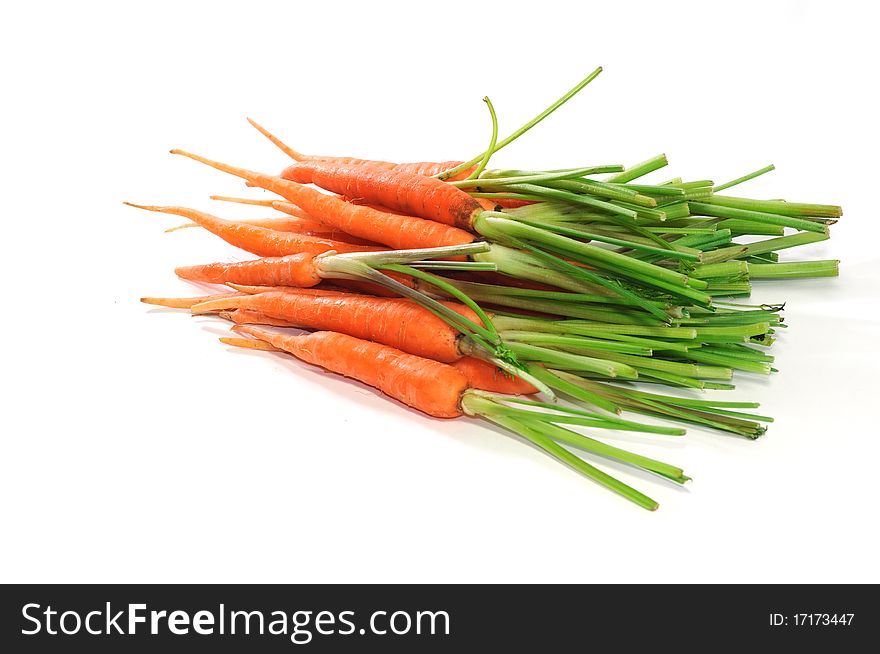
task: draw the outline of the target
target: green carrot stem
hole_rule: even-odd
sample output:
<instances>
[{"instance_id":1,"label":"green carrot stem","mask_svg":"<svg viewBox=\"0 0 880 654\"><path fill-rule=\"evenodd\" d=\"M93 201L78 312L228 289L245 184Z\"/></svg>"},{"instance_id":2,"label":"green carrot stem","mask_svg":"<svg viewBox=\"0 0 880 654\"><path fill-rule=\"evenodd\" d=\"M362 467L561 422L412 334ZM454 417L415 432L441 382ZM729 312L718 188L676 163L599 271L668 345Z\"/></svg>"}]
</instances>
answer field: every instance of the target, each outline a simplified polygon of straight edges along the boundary
<instances>
[{"instance_id":1,"label":"green carrot stem","mask_svg":"<svg viewBox=\"0 0 880 654\"><path fill-rule=\"evenodd\" d=\"M662 254L667 258L672 258L690 261L699 261L699 256L691 253L670 249L668 244L663 248L655 246L604 235L600 233L570 228L563 225L549 223L541 221L525 219L517 219L525 224L558 234L574 238L583 238L631 249Z\"/></svg>"},{"instance_id":2,"label":"green carrot stem","mask_svg":"<svg viewBox=\"0 0 880 654\"><path fill-rule=\"evenodd\" d=\"M715 264L706 264L696 266L690 273L694 278L705 279L715 277L732 277L749 274L749 266L743 261L734 260Z\"/></svg>"},{"instance_id":3,"label":"green carrot stem","mask_svg":"<svg viewBox=\"0 0 880 654\"><path fill-rule=\"evenodd\" d=\"M587 463L546 436L534 425L505 416L486 416L487 419L521 436L563 463L580 473L631 501L645 509L653 511L659 507L658 503L642 493L625 484Z\"/></svg>"},{"instance_id":4,"label":"green carrot stem","mask_svg":"<svg viewBox=\"0 0 880 654\"><path fill-rule=\"evenodd\" d=\"M752 279L787 279L821 277L831 277L839 275L839 260L816 260L808 261L760 264L754 263L748 263L749 274Z\"/></svg>"},{"instance_id":5,"label":"green carrot stem","mask_svg":"<svg viewBox=\"0 0 880 654\"><path fill-rule=\"evenodd\" d=\"M700 348L688 352L687 359L701 363L715 365L736 370L761 374L770 374L771 368L769 363L747 360L743 358L710 352Z\"/></svg>"},{"instance_id":6,"label":"green carrot stem","mask_svg":"<svg viewBox=\"0 0 880 654\"><path fill-rule=\"evenodd\" d=\"M780 236L784 235L784 226L780 225L764 223L752 220L732 219L726 219L715 223L716 228L721 228L728 229L733 233L737 235L757 235Z\"/></svg>"},{"instance_id":7,"label":"green carrot stem","mask_svg":"<svg viewBox=\"0 0 880 654\"><path fill-rule=\"evenodd\" d=\"M580 177L594 172L597 167L591 166L580 169L557 172L542 172L531 175L508 177L494 176L485 176L480 178L470 177L462 181L448 182L452 185L462 189L471 188L491 188L524 184L538 184L555 180L563 180L569 177Z\"/></svg>"},{"instance_id":8,"label":"green carrot stem","mask_svg":"<svg viewBox=\"0 0 880 654\"><path fill-rule=\"evenodd\" d=\"M734 207L713 204L705 202L691 202L689 204L691 212L695 214L707 215L724 218L746 220L792 228L802 231L809 231L825 234L828 230L827 226L798 218Z\"/></svg>"},{"instance_id":9,"label":"green carrot stem","mask_svg":"<svg viewBox=\"0 0 880 654\"><path fill-rule=\"evenodd\" d=\"M672 284L684 286L688 284L688 276L633 259L624 255L588 244L509 219L500 217L494 212L484 212L475 219L475 230L487 237L501 239L513 237L535 242L541 245L550 245L578 256L597 266L613 269L639 272L650 278L666 281Z\"/></svg>"},{"instance_id":10,"label":"green carrot stem","mask_svg":"<svg viewBox=\"0 0 880 654\"><path fill-rule=\"evenodd\" d=\"M583 277L576 279L557 270L548 269L541 260L531 254L493 243L489 251L473 256L476 260L495 264L500 272L506 275L537 282L578 293L597 294L612 294L607 288L607 280L603 280L604 284L589 282Z\"/></svg>"},{"instance_id":11,"label":"green carrot stem","mask_svg":"<svg viewBox=\"0 0 880 654\"><path fill-rule=\"evenodd\" d=\"M623 287L618 281L608 279L596 272L576 266L516 239L511 239L513 244L529 252L494 245L489 253L476 255L483 260L494 261L502 272L510 272L533 280L558 286L570 290L582 289L586 290L593 289L600 294L609 293L645 310L661 321L668 322L670 317L667 310Z\"/></svg>"},{"instance_id":12,"label":"green carrot stem","mask_svg":"<svg viewBox=\"0 0 880 654\"><path fill-rule=\"evenodd\" d=\"M651 356L653 351L648 348L628 343L610 341L606 341L579 336L525 331L506 331L499 334L504 341L516 341L541 345L557 346L588 347L598 350L608 351L641 356Z\"/></svg>"},{"instance_id":13,"label":"green carrot stem","mask_svg":"<svg viewBox=\"0 0 880 654\"><path fill-rule=\"evenodd\" d=\"M612 360L601 351L592 350L593 353L598 352L598 356L586 356L521 342L512 341L505 344L521 360L538 362L570 370L590 372L612 378L636 379L638 375L635 369L623 362Z\"/></svg>"},{"instance_id":14,"label":"green carrot stem","mask_svg":"<svg viewBox=\"0 0 880 654\"><path fill-rule=\"evenodd\" d=\"M581 388L562 378L559 372L546 369L545 367L536 365L532 367L532 371L535 376L545 384L556 391L570 396L582 402L615 414L620 412L619 406L610 400L585 389Z\"/></svg>"},{"instance_id":15,"label":"green carrot stem","mask_svg":"<svg viewBox=\"0 0 880 654\"><path fill-rule=\"evenodd\" d=\"M657 201L653 198L636 192L619 185L610 185L599 181L584 179L562 179L556 180L550 179L536 182L543 186L568 191L579 194L585 194L608 199L626 201L636 205L651 208L657 206Z\"/></svg>"},{"instance_id":16,"label":"green carrot stem","mask_svg":"<svg viewBox=\"0 0 880 654\"><path fill-rule=\"evenodd\" d=\"M703 254L703 263L716 263L735 258L742 258L823 241L828 239L830 235L811 232L798 232L796 234L754 242L749 244L738 244Z\"/></svg>"},{"instance_id":17,"label":"green carrot stem","mask_svg":"<svg viewBox=\"0 0 880 654\"><path fill-rule=\"evenodd\" d=\"M626 189L642 194L660 196L669 196L682 198L685 194L685 190L668 184L664 185L624 184L617 184L605 182L605 184Z\"/></svg>"},{"instance_id":18,"label":"green carrot stem","mask_svg":"<svg viewBox=\"0 0 880 654\"><path fill-rule=\"evenodd\" d=\"M574 334L581 334L587 336L592 336L604 334L615 335L640 336L670 339L693 340L697 338L697 329L689 327L672 327L664 326L660 327L639 325L609 324L585 321L558 321L535 318L500 316L496 315L493 319L497 329L506 331L513 330L529 330L553 333Z\"/></svg>"},{"instance_id":19,"label":"green carrot stem","mask_svg":"<svg viewBox=\"0 0 880 654\"><path fill-rule=\"evenodd\" d=\"M745 182L772 171L775 170L775 166L772 164L741 177L740 177L719 185L715 186L715 192L720 191Z\"/></svg>"},{"instance_id":20,"label":"green carrot stem","mask_svg":"<svg viewBox=\"0 0 880 654\"><path fill-rule=\"evenodd\" d=\"M498 126L497 117L492 101L487 96L482 99L487 105L490 114L492 129L490 143L481 160L478 166L471 174L468 178L474 178L479 177L487 165L493 153L495 152L498 133Z\"/></svg>"},{"instance_id":21,"label":"green carrot stem","mask_svg":"<svg viewBox=\"0 0 880 654\"><path fill-rule=\"evenodd\" d=\"M630 218L638 217L639 213L637 204L635 210L621 205L614 201L607 201L597 198L572 192L529 183L495 184L490 180L480 185L479 189L499 190L507 189L514 192L523 193L541 199L550 199L588 207L592 209L598 209L608 213Z\"/></svg>"},{"instance_id":22,"label":"green carrot stem","mask_svg":"<svg viewBox=\"0 0 880 654\"><path fill-rule=\"evenodd\" d=\"M666 166L668 162L665 154L661 154L626 169L622 172L612 176L605 180L608 183L626 183Z\"/></svg>"},{"instance_id":23,"label":"green carrot stem","mask_svg":"<svg viewBox=\"0 0 880 654\"><path fill-rule=\"evenodd\" d=\"M815 217L838 218L842 216L842 210L840 206L834 205L812 204L788 202L777 200L759 200L721 195L713 195L713 197L705 202L716 205L796 217Z\"/></svg>"},{"instance_id":24,"label":"green carrot stem","mask_svg":"<svg viewBox=\"0 0 880 654\"><path fill-rule=\"evenodd\" d=\"M586 347L577 347L576 352L588 357L603 357L609 360L626 364L640 370L660 371L683 376L698 378L727 380L731 378L732 374L731 370L727 367L706 366L650 357L641 357L605 351L596 350Z\"/></svg>"},{"instance_id":25,"label":"green carrot stem","mask_svg":"<svg viewBox=\"0 0 880 654\"><path fill-rule=\"evenodd\" d=\"M530 416L525 416L520 419L527 424L530 424L555 441L570 445L584 451L610 459L617 460L659 475L676 482L682 484L690 480L680 468L618 448L564 428L552 423L546 424Z\"/></svg>"},{"instance_id":26,"label":"green carrot stem","mask_svg":"<svg viewBox=\"0 0 880 654\"><path fill-rule=\"evenodd\" d=\"M602 72L602 68L598 67L590 74L564 95L537 116L495 145L494 153L505 147L539 123L574 96L598 76ZM487 152L482 152L474 158L436 176L443 181L463 171L468 169L475 165L485 156Z\"/></svg>"}]
</instances>

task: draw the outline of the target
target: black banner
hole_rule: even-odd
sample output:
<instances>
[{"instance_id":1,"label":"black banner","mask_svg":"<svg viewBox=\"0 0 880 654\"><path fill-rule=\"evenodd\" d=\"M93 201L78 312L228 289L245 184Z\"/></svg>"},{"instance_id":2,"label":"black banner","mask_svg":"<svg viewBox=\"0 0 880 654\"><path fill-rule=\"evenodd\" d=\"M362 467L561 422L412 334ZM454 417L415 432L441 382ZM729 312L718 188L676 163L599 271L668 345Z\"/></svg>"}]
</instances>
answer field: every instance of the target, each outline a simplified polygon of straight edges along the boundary
<instances>
[{"instance_id":1,"label":"black banner","mask_svg":"<svg viewBox=\"0 0 880 654\"><path fill-rule=\"evenodd\" d=\"M767 645L851 646L877 635L880 610L875 586L809 585L776 586L576 585L569 586L355 585L16 585L2 587L0 647L5 652L49 652L62 651L115 652L145 649L151 651L321 652L376 648L380 651L449 651L455 647L492 643L492 648L555 650L563 646L588 648L600 643L680 649Z\"/></svg>"}]
</instances>

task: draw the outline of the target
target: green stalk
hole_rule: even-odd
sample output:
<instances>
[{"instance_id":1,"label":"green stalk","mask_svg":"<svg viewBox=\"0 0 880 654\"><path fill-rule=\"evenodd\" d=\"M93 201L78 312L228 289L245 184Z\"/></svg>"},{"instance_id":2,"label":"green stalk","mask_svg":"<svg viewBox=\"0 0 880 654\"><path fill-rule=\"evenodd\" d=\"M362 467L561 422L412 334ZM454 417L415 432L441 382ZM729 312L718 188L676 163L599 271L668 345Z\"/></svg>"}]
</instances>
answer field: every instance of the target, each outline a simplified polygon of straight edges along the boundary
<instances>
[{"instance_id":1,"label":"green stalk","mask_svg":"<svg viewBox=\"0 0 880 654\"><path fill-rule=\"evenodd\" d=\"M583 321L557 321L535 318L500 316L496 315L493 320L498 331L521 330L528 330L553 333L578 334L588 336L615 335L638 336L673 339L692 340L697 339L697 329L689 327L661 327L637 325L611 324Z\"/></svg>"},{"instance_id":2,"label":"green stalk","mask_svg":"<svg viewBox=\"0 0 880 654\"><path fill-rule=\"evenodd\" d=\"M582 288L609 292L643 309L663 322L668 322L670 318L667 312L660 308L654 303L628 290L615 280L610 280L595 272L578 267L522 242L517 239L512 239L514 244L528 250L529 253L493 245L489 253L475 255L481 259L495 262L501 271L517 269L521 275L531 272L533 276L528 279L558 286L573 291L571 284L576 282ZM565 280L565 285L549 280L561 277ZM541 270L540 274L534 273Z\"/></svg>"},{"instance_id":3,"label":"green stalk","mask_svg":"<svg viewBox=\"0 0 880 654\"><path fill-rule=\"evenodd\" d=\"M751 220L731 219L726 219L715 223L716 228L721 228L728 229L737 235L757 235L780 236L784 236L784 226L772 224L763 223Z\"/></svg>"},{"instance_id":4,"label":"green stalk","mask_svg":"<svg viewBox=\"0 0 880 654\"><path fill-rule=\"evenodd\" d=\"M579 336L525 331L507 331L499 333L504 341L516 341L541 345L579 347L588 347L598 350L608 351L641 356L651 356L653 352L650 348L622 342L606 341Z\"/></svg>"},{"instance_id":5,"label":"green stalk","mask_svg":"<svg viewBox=\"0 0 880 654\"><path fill-rule=\"evenodd\" d=\"M743 245L737 244L733 246L705 253L703 257L703 263L716 263L735 258L743 258L756 255L823 241L830 237L827 233L821 234L813 232L799 232L792 235L769 239Z\"/></svg>"},{"instance_id":6,"label":"green stalk","mask_svg":"<svg viewBox=\"0 0 880 654\"><path fill-rule=\"evenodd\" d=\"M720 195L714 195L706 202L715 205L724 206L788 216L839 218L843 214L840 206L832 205L797 203L774 200L758 200Z\"/></svg>"},{"instance_id":7,"label":"green stalk","mask_svg":"<svg viewBox=\"0 0 880 654\"><path fill-rule=\"evenodd\" d=\"M494 147L494 152L501 150L550 115L592 81L602 72L602 68L598 67L589 75L568 92L551 105L537 116L504 139ZM438 175L439 179L444 181L477 164L486 156L486 152L482 152L474 158Z\"/></svg>"},{"instance_id":8,"label":"green stalk","mask_svg":"<svg viewBox=\"0 0 880 654\"><path fill-rule=\"evenodd\" d=\"M668 244L664 247L653 246L614 237L606 236L599 233L570 228L564 226L540 221L519 218L519 222L557 234L575 238L584 238L625 248L663 254L665 258L672 258L689 261L699 261L699 256L686 252L670 249Z\"/></svg>"},{"instance_id":9,"label":"green stalk","mask_svg":"<svg viewBox=\"0 0 880 654\"><path fill-rule=\"evenodd\" d=\"M715 186L715 192L720 191L750 180L769 172L775 170L775 166L772 164L743 176L719 185Z\"/></svg>"},{"instance_id":10,"label":"green stalk","mask_svg":"<svg viewBox=\"0 0 880 654\"><path fill-rule=\"evenodd\" d=\"M616 201L607 201L596 198L567 191L529 183L516 183L504 185L500 184L494 185L491 181L480 186L480 188L491 189L506 189L511 191L525 194L538 199L550 199L588 207L629 218L635 218L639 215L638 206L634 209L623 206Z\"/></svg>"},{"instance_id":11,"label":"green stalk","mask_svg":"<svg viewBox=\"0 0 880 654\"><path fill-rule=\"evenodd\" d=\"M661 154L639 163L621 172L606 179L606 183L626 183L666 166L668 162L665 154Z\"/></svg>"},{"instance_id":12,"label":"green stalk","mask_svg":"<svg viewBox=\"0 0 880 654\"><path fill-rule=\"evenodd\" d=\"M659 507L658 503L647 496L589 464L556 443L537 429L535 425L506 416L492 415L486 415L485 418L521 436L553 457L596 482L617 493L645 509L653 511Z\"/></svg>"},{"instance_id":13,"label":"green stalk","mask_svg":"<svg viewBox=\"0 0 880 654\"><path fill-rule=\"evenodd\" d=\"M490 99L487 96L482 99L487 105L490 115L492 127L491 137L489 146L485 152L477 168L471 174L468 178L477 178L485 169L493 153L495 152L498 133L498 125L496 113Z\"/></svg>"},{"instance_id":14,"label":"green stalk","mask_svg":"<svg viewBox=\"0 0 880 654\"><path fill-rule=\"evenodd\" d=\"M797 218L782 215L703 202L691 202L689 204L692 213L723 218L746 220L791 228L803 231L808 231L826 234L829 229L825 225Z\"/></svg>"},{"instance_id":15,"label":"green stalk","mask_svg":"<svg viewBox=\"0 0 880 654\"><path fill-rule=\"evenodd\" d=\"M596 407L615 414L620 413L620 408L612 401L576 385L562 378L559 372L555 371L551 371L541 366L533 366L533 374L545 384L554 390L572 397L579 401Z\"/></svg>"},{"instance_id":16,"label":"green stalk","mask_svg":"<svg viewBox=\"0 0 880 654\"><path fill-rule=\"evenodd\" d=\"M448 183L462 189L474 187L483 188L490 188L501 187L510 185L533 184L556 180L562 180L568 177L579 177L590 173L596 169L595 166L557 172L540 172L533 175L529 175L510 177L486 177L478 178L470 177L463 180Z\"/></svg>"},{"instance_id":17,"label":"green stalk","mask_svg":"<svg viewBox=\"0 0 880 654\"><path fill-rule=\"evenodd\" d=\"M598 357L581 355L533 345L527 343L512 341L506 344L520 359L544 363L556 367L593 373L612 378L636 379L638 375L635 369L623 362L611 360L612 355L599 351Z\"/></svg>"},{"instance_id":18,"label":"green stalk","mask_svg":"<svg viewBox=\"0 0 880 654\"><path fill-rule=\"evenodd\" d=\"M576 353L589 357L601 357L628 365L638 370L658 371L687 377L728 380L733 375L728 367L705 366L651 357L640 357L582 347L578 347Z\"/></svg>"},{"instance_id":19,"label":"green stalk","mask_svg":"<svg viewBox=\"0 0 880 654\"><path fill-rule=\"evenodd\" d=\"M642 194L648 195L671 196L681 198L685 195L685 190L669 184L663 185L624 184L604 183L611 186L615 186Z\"/></svg>"},{"instance_id":20,"label":"green stalk","mask_svg":"<svg viewBox=\"0 0 880 654\"><path fill-rule=\"evenodd\" d=\"M475 219L475 230L486 237L501 240L512 237L536 242L541 245L551 245L570 254L575 255L598 267L619 271L639 272L650 278L664 281L685 287L688 283L688 276L636 260L630 257L540 229L506 218L499 218L495 212L484 212Z\"/></svg>"},{"instance_id":21,"label":"green stalk","mask_svg":"<svg viewBox=\"0 0 880 654\"><path fill-rule=\"evenodd\" d=\"M694 278L705 279L715 277L726 277L747 276L749 273L749 268L747 262L735 260L714 264L707 264L696 266L690 273Z\"/></svg>"},{"instance_id":22,"label":"green stalk","mask_svg":"<svg viewBox=\"0 0 880 654\"><path fill-rule=\"evenodd\" d=\"M760 264L748 263L750 278L755 279L788 279L839 276L839 260L817 260L811 261Z\"/></svg>"}]
</instances>

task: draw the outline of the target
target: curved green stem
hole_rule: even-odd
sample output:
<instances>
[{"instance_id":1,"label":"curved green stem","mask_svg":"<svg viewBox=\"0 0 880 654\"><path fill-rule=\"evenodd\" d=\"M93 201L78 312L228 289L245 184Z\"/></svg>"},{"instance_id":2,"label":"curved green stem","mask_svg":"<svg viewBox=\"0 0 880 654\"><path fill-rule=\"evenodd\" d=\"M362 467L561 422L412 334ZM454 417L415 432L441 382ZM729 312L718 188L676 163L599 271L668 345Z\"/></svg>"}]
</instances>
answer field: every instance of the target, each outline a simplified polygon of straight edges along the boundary
<instances>
[{"instance_id":1,"label":"curved green stem","mask_svg":"<svg viewBox=\"0 0 880 654\"><path fill-rule=\"evenodd\" d=\"M602 72L602 68L598 67L584 79L573 88L537 116L497 144L493 150L496 152L509 144L538 124L575 95L598 76ZM436 177L444 181L477 164L487 153L483 152L472 159L439 174Z\"/></svg>"},{"instance_id":2,"label":"curved green stem","mask_svg":"<svg viewBox=\"0 0 880 654\"><path fill-rule=\"evenodd\" d=\"M484 155L479 165L471 174L468 179L477 178L485 169L493 153L495 152L498 133L498 125L496 113L490 99L487 96L482 99L487 105L490 113L492 125L492 133L489 146Z\"/></svg>"}]
</instances>

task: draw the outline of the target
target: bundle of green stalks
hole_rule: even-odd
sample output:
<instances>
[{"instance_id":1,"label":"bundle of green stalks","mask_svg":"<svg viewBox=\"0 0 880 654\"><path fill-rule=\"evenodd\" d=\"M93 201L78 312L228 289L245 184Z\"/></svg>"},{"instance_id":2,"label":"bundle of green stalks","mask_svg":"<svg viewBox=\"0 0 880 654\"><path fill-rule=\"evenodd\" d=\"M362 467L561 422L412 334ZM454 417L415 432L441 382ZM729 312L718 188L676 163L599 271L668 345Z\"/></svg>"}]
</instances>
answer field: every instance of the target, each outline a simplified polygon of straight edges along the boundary
<instances>
[{"instance_id":1,"label":"bundle of green stalks","mask_svg":"<svg viewBox=\"0 0 880 654\"><path fill-rule=\"evenodd\" d=\"M502 380L484 387L473 377L457 406L439 417L465 414L483 418L521 436L564 463L646 508L657 508L654 501L581 460L562 445L636 466L680 485L690 479L679 469L605 444L560 425L676 436L692 425L756 440L773 418L752 412L759 403L723 399L741 375L770 375L776 372L771 347L785 328L782 301L760 302L749 299L760 281L837 276L838 260L790 260L791 249L826 240L842 212L840 206L745 198L728 191L773 170L772 165L719 185L709 179L652 181L668 163L664 154L632 166L605 164L549 170L488 168L491 157L559 108L599 74L599 68L542 113L499 142L497 118L491 102L492 133L488 149L466 162L400 164L339 157L310 157L293 150L258 124L252 124L295 161L279 176L253 172L180 151L175 152L237 176L278 196L270 200L218 198L275 208L280 214L261 221L225 221L188 208L140 206L184 217L263 259L237 264L212 264L177 269L183 279L231 285L236 292L188 300L147 298L150 303L216 313L236 322L337 332L449 365L462 357L494 368ZM346 303L367 313L414 311L453 350L440 350L429 337L417 345L402 339L403 328L387 334L329 317ZM297 352L262 332L252 331L264 344L237 338L226 341L243 347ZM650 417L672 425L638 422L630 414ZM383 391L431 414L424 406ZM328 197L311 187L340 194Z\"/></svg>"}]
</instances>

